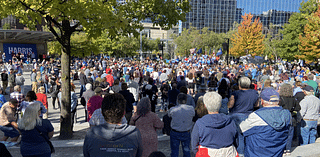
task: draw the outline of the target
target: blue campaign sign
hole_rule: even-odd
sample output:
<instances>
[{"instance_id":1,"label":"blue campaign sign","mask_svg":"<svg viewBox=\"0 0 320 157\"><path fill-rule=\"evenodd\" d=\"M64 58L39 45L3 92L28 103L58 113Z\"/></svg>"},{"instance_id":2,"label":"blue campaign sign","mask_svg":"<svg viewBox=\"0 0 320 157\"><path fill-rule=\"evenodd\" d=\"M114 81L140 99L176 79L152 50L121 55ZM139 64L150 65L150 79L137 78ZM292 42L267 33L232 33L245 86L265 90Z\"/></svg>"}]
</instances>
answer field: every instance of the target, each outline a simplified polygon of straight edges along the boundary
<instances>
[{"instance_id":1,"label":"blue campaign sign","mask_svg":"<svg viewBox=\"0 0 320 157\"><path fill-rule=\"evenodd\" d=\"M6 56L6 62L7 62L12 59L12 54L23 53L25 58L26 58L28 53L30 53L30 55L33 51L34 53L36 58L34 59L38 59L36 44L17 44L3 43L3 50Z\"/></svg>"}]
</instances>

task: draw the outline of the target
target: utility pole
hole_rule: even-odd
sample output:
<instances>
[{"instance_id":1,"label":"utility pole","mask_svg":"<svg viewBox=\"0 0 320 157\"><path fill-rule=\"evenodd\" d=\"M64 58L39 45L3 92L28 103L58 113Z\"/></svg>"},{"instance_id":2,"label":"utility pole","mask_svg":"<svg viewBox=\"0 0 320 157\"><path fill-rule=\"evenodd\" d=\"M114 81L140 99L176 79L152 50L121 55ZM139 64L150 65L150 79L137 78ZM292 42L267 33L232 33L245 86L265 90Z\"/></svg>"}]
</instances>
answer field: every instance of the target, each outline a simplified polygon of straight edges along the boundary
<instances>
[{"instance_id":1,"label":"utility pole","mask_svg":"<svg viewBox=\"0 0 320 157\"><path fill-rule=\"evenodd\" d=\"M227 55L226 59L227 61L227 65L229 65L229 38L223 38L228 40L226 41L228 42L224 42L223 45L222 43L224 51L227 51Z\"/></svg>"}]
</instances>

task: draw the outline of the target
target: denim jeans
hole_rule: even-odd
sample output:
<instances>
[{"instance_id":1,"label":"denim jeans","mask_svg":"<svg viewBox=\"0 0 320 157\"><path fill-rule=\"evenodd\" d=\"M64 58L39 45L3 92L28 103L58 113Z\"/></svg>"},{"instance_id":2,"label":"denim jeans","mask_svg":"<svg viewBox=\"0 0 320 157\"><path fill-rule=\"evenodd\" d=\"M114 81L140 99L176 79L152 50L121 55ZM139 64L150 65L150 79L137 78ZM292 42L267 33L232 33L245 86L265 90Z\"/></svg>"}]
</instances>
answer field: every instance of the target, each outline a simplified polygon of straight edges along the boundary
<instances>
[{"instance_id":1,"label":"denim jeans","mask_svg":"<svg viewBox=\"0 0 320 157\"><path fill-rule=\"evenodd\" d=\"M171 153L171 157L179 157L179 149L180 143L182 144L183 156L184 157L190 157L190 148L191 136L190 132L179 132L171 131L170 134L170 139Z\"/></svg>"},{"instance_id":2,"label":"denim jeans","mask_svg":"<svg viewBox=\"0 0 320 157\"><path fill-rule=\"evenodd\" d=\"M317 132L317 121L313 121L303 120L301 122L301 129L302 145L304 145L314 143L315 143Z\"/></svg>"},{"instance_id":3,"label":"denim jeans","mask_svg":"<svg viewBox=\"0 0 320 157\"><path fill-rule=\"evenodd\" d=\"M83 92L87 91L86 90L85 85L81 85L80 88L80 97L82 97Z\"/></svg>"},{"instance_id":4,"label":"denim jeans","mask_svg":"<svg viewBox=\"0 0 320 157\"><path fill-rule=\"evenodd\" d=\"M291 152L292 143L294 132L294 127L291 125L289 128L288 139L287 140L286 149L284 150L290 150Z\"/></svg>"},{"instance_id":5,"label":"denim jeans","mask_svg":"<svg viewBox=\"0 0 320 157\"><path fill-rule=\"evenodd\" d=\"M238 146L237 149L239 156L244 156L245 144L244 137L241 133L240 127L239 126L241 122L248 118L248 114L238 113L231 113L230 115L232 119L233 119L236 124L238 133L238 138L236 140Z\"/></svg>"}]
</instances>

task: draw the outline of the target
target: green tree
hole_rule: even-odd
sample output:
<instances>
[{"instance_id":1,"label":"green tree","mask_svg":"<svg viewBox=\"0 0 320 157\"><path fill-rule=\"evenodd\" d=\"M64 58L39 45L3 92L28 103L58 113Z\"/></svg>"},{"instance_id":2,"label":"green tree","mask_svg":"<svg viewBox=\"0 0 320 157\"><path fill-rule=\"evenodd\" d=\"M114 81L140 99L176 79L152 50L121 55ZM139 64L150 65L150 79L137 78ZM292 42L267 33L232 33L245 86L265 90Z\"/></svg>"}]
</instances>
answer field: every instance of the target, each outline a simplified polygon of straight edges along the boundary
<instances>
[{"instance_id":1,"label":"green tree","mask_svg":"<svg viewBox=\"0 0 320 157\"><path fill-rule=\"evenodd\" d=\"M32 30L37 23L44 22L48 27L62 47L61 61L62 63L62 85L61 89L63 97L61 101L62 105L60 123L60 139L68 139L72 137L71 122L71 116L70 112L71 108L70 75L71 35L76 32L83 31L87 34L89 38L95 38L101 35L102 31L106 30L110 38L113 39L120 35L132 33L137 36L138 34L137 30L142 28L140 21L146 18L150 18L154 24L165 28L169 28L177 24L178 20L185 20L185 14L189 9L189 4L188 0L175 1L157 0L125 1L127 3L118 3L117 0L93 0L95 1L81 0L74 1L66 0L34 0L30 1L20 0L0 0L1 5L0 10L0 15L3 18L12 15L19 19L24 24ZM59 29L59 33L54 29L55 28Z\"/></svg>"},{"instance_id":2,"label":"green tree","mask_svg":"<svg viewBox=\"0 0 320 157\"><path fill-rule=\"evenodd\" d=\"M249 14L244 14L246 15L242 16L243 20L241 24L238 28L238 30L233 36L231 39L233 46L230 50L230 53L234 56L241 56L245 55L250 54L253 56L261 55L263 52L265 48L263 43L264 37L262 34L262 24L263 23L259 22L259 19L255 19L252 23L252 19L253 15Z\"/></svg>"},{"instance_id":3,"label":"green tree","mask_svg":"<svg viewBox=\"0 0 320 157\"><path fill-rule=\"evenodd\" d=\"M304 31L304 35L300 35L299 38L301 44L299 45L299 49L301 53L301 54L294 55L300 59L302 59L309 63L315 61L317 61L318 58L320 58L320 7L317 12L310 14L312 15L307 18L308 19L308 23L305 26Z\"/></svg>"},{"instance_id":4,"label":"green tree","mask_svg":"<svg viewBox=\"0 0 320 157\"><path fill-rule=\"evenodd\" d=\"M5 23L2 27L3 30L7 30L11 29L11 27L10 23Z\"/></svg>"},{"instance_id":5,"label":"green tree","mask_svg":"<svg viewBox=\"0 0 320 157\"><path fill-rule=\"evenodd\" d=\"M295 59L295 55L301 55L301 51L300 53L299 48L300 43L299 36L304 34L304 28L308 21L306 18L309 14L310 15L317 10L318 6L318 4L316 0L308 0L310 1L305 1L301 3L301 7L299 8L300 12L301 13L294 13L290 16L289 23L284 25L283 30L279 31L282 35L282 40L278 43L277 47L279 47L279 55L281 58L285 58L289 60L291 60Z\"/></svg>"}]
</instances>

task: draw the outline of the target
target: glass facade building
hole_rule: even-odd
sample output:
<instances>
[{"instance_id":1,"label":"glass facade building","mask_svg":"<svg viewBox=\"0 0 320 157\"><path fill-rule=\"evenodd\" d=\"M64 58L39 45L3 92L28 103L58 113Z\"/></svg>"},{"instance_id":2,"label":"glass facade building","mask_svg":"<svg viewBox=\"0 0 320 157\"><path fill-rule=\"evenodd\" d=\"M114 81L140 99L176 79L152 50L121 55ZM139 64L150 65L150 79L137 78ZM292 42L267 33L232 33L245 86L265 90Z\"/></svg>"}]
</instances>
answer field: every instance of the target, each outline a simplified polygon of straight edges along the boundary
<instances>
[{"instance_id":1,"label":"glass facade building","mask_svg":"<svg viewBox=\"0 0 320 157\"><path fill-rule=\"evenodd\" d=\"M271 23L278 29L282 27L286 23L287 23L292 13L299 11L300 3L304 0L190 0L191 10L186 16L186 21L182 23L182 27L187 29L191 27L196 27L197 29L201 29L207 26L209 29L218 33L224 33L228 31L233 27L234 22L240 23L242 19L241 16L245 14L245 13L250 14L249 13L253 14L254 18L259 18L263 25L265 30Z\"/></svg>"}]
</instances>

